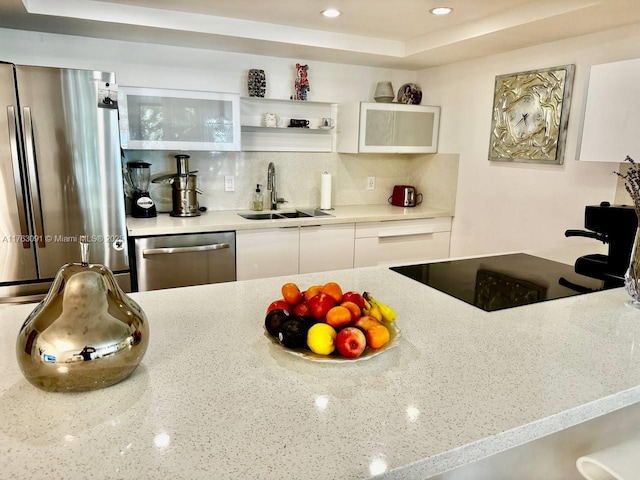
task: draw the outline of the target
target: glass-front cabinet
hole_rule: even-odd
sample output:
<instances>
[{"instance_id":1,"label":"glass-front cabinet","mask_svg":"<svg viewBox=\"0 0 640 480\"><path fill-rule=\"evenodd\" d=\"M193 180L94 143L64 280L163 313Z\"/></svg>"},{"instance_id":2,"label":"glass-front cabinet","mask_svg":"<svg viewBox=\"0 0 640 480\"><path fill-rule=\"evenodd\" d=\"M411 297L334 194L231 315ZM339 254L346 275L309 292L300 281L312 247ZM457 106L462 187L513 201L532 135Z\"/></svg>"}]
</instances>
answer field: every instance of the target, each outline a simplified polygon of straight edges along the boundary
<instances>
[{"instance_id":1,"label":"glass-front cabinet","mask_svg":"<svg viewBox=\"0 0 640 480\"><path fill-rule=\"evenodd\" d=\"M120 86L118 96L121 144L123 149L140 150L168 150L213 151L240 151L240 98L237 94L197 91L145 88Z\"/></svg>"},{"instance_id":2,"label":"glass-front cabinet","mask_svg":"<svg viewBox=\"0 0 640 480\"><path fill-rule=\"evenodd\" d=\"M440 111L440 107L389 103L379 103L359 102L339 105L337 116L337 151L343 153L357 153L361 152L376 153L435 153L437 149Z\"/></svg>"}]
</instances>

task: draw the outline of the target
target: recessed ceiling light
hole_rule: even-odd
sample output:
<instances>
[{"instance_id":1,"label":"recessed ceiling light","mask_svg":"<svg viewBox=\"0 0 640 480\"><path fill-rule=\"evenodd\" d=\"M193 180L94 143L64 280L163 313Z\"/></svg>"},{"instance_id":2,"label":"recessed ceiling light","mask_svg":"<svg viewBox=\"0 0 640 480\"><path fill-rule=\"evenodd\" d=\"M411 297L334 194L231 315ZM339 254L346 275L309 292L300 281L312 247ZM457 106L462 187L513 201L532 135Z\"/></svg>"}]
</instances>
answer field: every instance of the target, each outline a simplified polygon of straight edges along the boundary
<instances>
[{"instance_id":1,"label":"recessed ceiling light","mask_svg":"<svg viewBox=\"0 0 640 480\"><path fill-rule=\"evenodd\" d=\"M431 9L430 12L435 15L446 15L450 14L453 10L452 8L448 7L438 7Z\"/></svg>"},{"instance_id":2,"label":"recessed ceiling light","mask_svg":"<svg viewBox=\"0 0 640 480\"><path fill-rule=\"evenodd\" d=\"M337 17L341 15L341 12L336 9L326 9L328 10L324 10L321 12L323 16L331 18Z\"/></svg>"}]
</instances>

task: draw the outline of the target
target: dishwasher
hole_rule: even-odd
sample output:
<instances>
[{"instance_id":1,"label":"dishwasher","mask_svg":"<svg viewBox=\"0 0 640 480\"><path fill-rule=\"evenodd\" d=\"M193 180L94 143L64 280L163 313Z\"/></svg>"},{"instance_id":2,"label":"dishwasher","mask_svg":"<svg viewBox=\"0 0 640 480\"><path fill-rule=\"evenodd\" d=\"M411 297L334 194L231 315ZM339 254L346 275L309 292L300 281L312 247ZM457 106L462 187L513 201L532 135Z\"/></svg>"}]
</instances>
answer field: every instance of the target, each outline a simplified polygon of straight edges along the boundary
<instances>
[{"instance_id":1,"label":"dishwasher","mask_svg":"<svg viewBox=\"0 0 640 480\"><path fill-rule=\"evenodd\" d=\"M134 239L134 263L135 267L132 271L132 280L135 291L145 291L187 286L236 281L235 240L235 231L225 232L142 237Z\"/></svg>"}]
</instances>

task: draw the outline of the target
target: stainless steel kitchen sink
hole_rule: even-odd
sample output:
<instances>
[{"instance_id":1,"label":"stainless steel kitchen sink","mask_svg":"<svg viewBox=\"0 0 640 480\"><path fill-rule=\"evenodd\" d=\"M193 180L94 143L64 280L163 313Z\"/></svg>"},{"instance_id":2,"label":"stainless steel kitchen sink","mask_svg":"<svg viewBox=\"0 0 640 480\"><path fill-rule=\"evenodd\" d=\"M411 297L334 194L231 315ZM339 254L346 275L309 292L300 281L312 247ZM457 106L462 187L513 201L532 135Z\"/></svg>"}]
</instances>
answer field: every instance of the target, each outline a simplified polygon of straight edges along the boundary
<instances>
[{"instance_id":1,"label":"stainless steel kitchen sink","mask_svg":"<svg viewBox=\"0 0 640 480\"><path fill-rule=\"evenodd\" d=\"M332 217L332 215L319 209L298 209L300 210L286 212L256 213L244 213L238 214L243 218L250 220L274 220L292 218L327 217L325 216Z\"/></svg>"},{"instance_id":2,"label":"stainless steel kitchen sink","mask_svg":"<svg viewBox=\"0 0 640 480\"><path fill-rule=\"evenodd\" d=\"M279 214L269 213L258 213L254 214L238 214L242 217L246 219L253 220L266 220L281 219L285 217L281 217Z\"/></svg>"}]
</instances>

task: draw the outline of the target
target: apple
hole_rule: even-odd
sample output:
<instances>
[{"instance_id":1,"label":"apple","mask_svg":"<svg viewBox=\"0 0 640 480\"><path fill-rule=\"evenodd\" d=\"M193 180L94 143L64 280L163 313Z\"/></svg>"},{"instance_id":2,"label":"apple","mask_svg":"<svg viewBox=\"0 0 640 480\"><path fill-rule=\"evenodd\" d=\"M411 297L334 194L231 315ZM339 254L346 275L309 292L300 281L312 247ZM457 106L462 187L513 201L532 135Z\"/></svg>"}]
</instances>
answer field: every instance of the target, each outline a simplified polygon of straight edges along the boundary
<instances>
[{"instance_id":1,"label":"apple","mask_svg":"<svg viewBox=\"0 0 640 480\"><path fill-rule=\"evenodd\" d=\"M329 310L335 306L335 302L333 298L328 295L323 293L319 293L310 298L307 302L312 316L317 319L323 318L327 314Z\"/></svg>"},{"instance_id":2,"label":"apple","mask_svg":"<svg viewBox=\"0 0 640 480\"><path fill-rule=\"evenodd\" d=\"M276 300L271 303L268 307L266 313L268 313L273 310L277 309L281 309L286 311L287 313L291 313L291 308L289 304L284 300Z\"/></svg>"},{"instance_id":3,"label":"apple","mask_svg":"<svg viewBox=\"0 0 640 480\"><path fill-rule=\"evenodd\" d=\"M303 302L298 304L293 307L293 313L294 315L304 317L311 316L311 313L308 304Z\"/></svg>"},{"instance_id":4,"label":"apple","mask_svg":"<svg viewBox=\"0 0 640 480\"><path fill-rule=\"evenodd\" d=\"M357 358L362 354L366 346L366 338L364 333L360 329L353 327L346 327L339 331L334 342L336 348L341 355L346 358Z\"/></svg>"},{"instance_id":5,"label":"apple","mask_svg":"<svg viewBox=\"0 0 640 480\"><path fill-rule=\"evenodd\" d=\"M349 291L349 292L344 293L342 298L342 302L352 302L359 306L361 309L365 307L365 301L362 295L357 292L353 291Z\"/></svg>"},{"instance_id":6,"label":"apple","mask_svg":"<svg viewBox=\"0 0 640 480\"><path fill-rule=\"evenodd\" d=\"M381 322L374 317L370 316L362 316L354 322L354 326L366 331L370 328L377 325L381 325Z\"/></svg>"}]
</instances>

